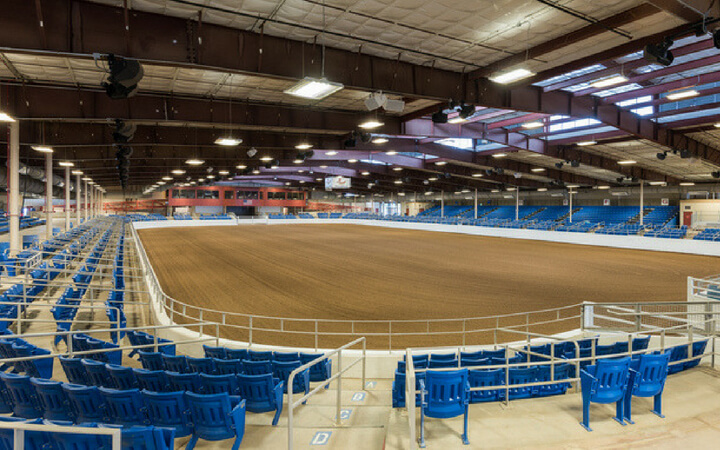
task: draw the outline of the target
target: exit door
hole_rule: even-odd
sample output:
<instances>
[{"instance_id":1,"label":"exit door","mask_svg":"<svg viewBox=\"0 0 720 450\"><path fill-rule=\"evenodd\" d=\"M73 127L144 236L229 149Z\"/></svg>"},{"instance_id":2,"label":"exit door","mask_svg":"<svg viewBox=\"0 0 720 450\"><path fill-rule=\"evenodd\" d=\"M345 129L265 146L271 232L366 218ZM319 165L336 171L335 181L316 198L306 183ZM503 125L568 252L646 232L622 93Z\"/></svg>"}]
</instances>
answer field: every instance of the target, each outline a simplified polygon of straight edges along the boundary
<instances>
[{"instance_id":1,"label":"exit door","mask_svg":"<svg viewBox=\"0 0 720 450\"><path fill-rule=\"evenodd\" d=\"M692 216L693 212L691 211L684 211L683 214L683 225L685 225L689 227L691 227L692 223Z\"/></svg>"}]
</instances>

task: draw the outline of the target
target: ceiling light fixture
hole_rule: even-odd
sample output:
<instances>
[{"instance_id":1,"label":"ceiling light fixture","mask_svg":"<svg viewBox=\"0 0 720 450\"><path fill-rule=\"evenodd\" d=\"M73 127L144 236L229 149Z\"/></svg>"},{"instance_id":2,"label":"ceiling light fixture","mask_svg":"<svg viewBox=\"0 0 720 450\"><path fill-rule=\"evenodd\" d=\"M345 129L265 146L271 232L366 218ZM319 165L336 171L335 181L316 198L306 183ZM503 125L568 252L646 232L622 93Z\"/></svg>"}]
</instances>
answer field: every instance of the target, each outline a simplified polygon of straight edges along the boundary
<instances>
[{"instance_id":1,"label":"ceiling light fixture","mask_svg":"<svg viewBox=\"0 0 720 450\"><path fill-rule=\"evenodd\" d=\"M696 184L693 182L682 182L678 184L681 186L693 186Z\"/></svg>"},{"instance_id":2,"label":"ceiling light fixture","mask_svg":"<svg viewBox=\"0 0 720 450\"><path fill-rule=\"evenodd\" d=\"M395 171L399 171L398 172L403 170L403 168L401 167L395 167L391 170Z\"/></svg>"},{"instance_id":3,"label":"ceiling light fixture","mask_svg":"<svg viewBox=\"0 0 720 450\"><path fill-rule=\"evenodd\" d=\"M6 122L10 123L11 122L15 122L15 119L8 114L4 112L0 111L0 122Z\"/></svg>"},{"instance_id":4,"label":"ceiling light fixture","mask_svg":"<svg viewBox=\"0 0 720 450\"><path fill-rule=\"evenodd\" d=\"M391 156L397 155L399 153L396 151L393 150L385 152L386 155Z\"/></svg>"},{"instance_id":5,"label":"ceiling light fixture","mask_svg":"<svg viewBox=\"0 0 720 450\"><path fill-rule=\"evenodd\" d=\"M522 68L519 68L509 71L495 74L489 77L490 80L496 83L503 84L509 84L522 79L530 77L536 74L526 69Z\"/></svg>"},{"instance_id":6,"label":"ceiling light fixture","mask_svg":"<svg viewBox=\"0 0 720 450\"><path fill-rule=\"evenodd\" d=\"M439 166L443 166L447 164L447 162L445 161L439 161L435 162L435 165Z\"/></svg>"},{"instance_id":7,"label":"ceiling light fixture","mask_svg":"<svg viewBox=\"0 0 720 450\"><path fill-rule=\"evenodd\" d=\"M478 178L483 176L483 174L481 173L474 173L473 172L472 177Z\"/></svg>"},{"instance_id":8,"label":"ceiling light fixture","mask_svg":"<svg viewBox=\"0 0 720 450\"><path fill-rule=\"evenodd\" d=\"M695 90L691 89L692 90L686 90L667 94L666 97L669 100L673 101L687 98L694 97L699 95L699 92Z\"/></svg>"},{"instance_id":9,"label":"ceiling light fixture","mask_svg":"<svg viewBox=\"0 0 720 450\"><path fill-rule=\"evenodd\" d=\"M637 161L633 160L624 160L616 162L620 165L632 165L637 163Z\"/></svg>"},{"instance_id":10,"label":"ceiling light fixture","mask_svg":"<svg viewBox=\"0 0 720 450\"><path fill-rule=\"evenodd\" d=\"M186 173L186 171L181 169L174 169L176 170L172 170L171 173L177 175L182 175Z\"/></svg>"},{"instance_id":11,"label":"ceiling light fixture","mask_svg":"<svg viewBox=\"0 0 720 450\"><path fill-rule=\"evenodd\" d=\"M84 173L83 171L79 170L73 170L72 173L74 175L83 175Z\"/></svg>"},{"instance_id":12,"label":"ceiling light fixture","mask_svg":"<svg viewBox=\"0 0 720 450\"><path fill-rule=\"evenodd\" d=\"M580 141L575 143L575 145L580 146L589 146L597 144L597 141L593 140L589 140L587 141Z\"/></svg>"},{"instance_id":13,"label":"ceiling light fixture","mask_svg":"<svg viewBox=\"0 0 720 450\"><path fill-rule=\"evenodd\" d=\"M447 123L453 124L457 124L462 123L468 121L466 120L468 119L457 116L447 120Z\"/></svg>"},{"instance_id":14,"label":"ceiling light fixture","mask_svg":"<svg viewBox=\"0 0 720 450\"><path fill-rule=\"evenodd\" d=\"M549 189L545 188L538 188L537 191L540 192L545 192Z\"/></svg>"},{"instance_id":15,"label":"ceiling light fixture","mask_svg":"<svg viewBox=\"0 0 720 450\"><path fill-rule=\"evenodd\" d=\"M236 166L237 169L242 170L246 169L248 167L245 165L241 164Z\"/></svg>"},{"instance_id":16,"label":"ceiling light fixture","mask_svg":"<svg viewBox=\"0 0 720 450\"><path fill-rule=\"evenodd\" d=\"M173 179L172 177L166 176L161 179L167 181L172 181Z\"/></svg>"},{"instance_id":17,"label":"ceiling light fixture","mask_svg":"<svg viewBox=\"0 0 720 450\"><path fill-rule=\"evenodd\" d=\"M533 172L537 173L546 171L546 169L544 168L533 168L532 167L531 172Z\"/></svg>"},{"instance_id":18,"label":"ceiling light fixture","mask_svg":"<svg viewBox=\"0 0 720 450\"><path fill-rule=\"evenodd\" d=\"M602 190L606 190L610 189L610 186L606 185L601 185L596 187L598 188L596 189Z\"/></svg>"},{"instance_id":19,"label":"ceiling light fixture","mask_svg":"<svg viewBox=\"0 0 720 450\"><path fill-rule=\"evenodd\" d=\"M310 77L305 77L293 86L283 91L284 93L298 97L309 99L322 99L344 88L344 84L333 82L331 82L324 78L319 79Z\"/></svg>"},{"instance_id":20,"label":"ceiling light fixture","mask_svg":"<svg viewBox=\"0 0 720 450\"><path fill-rule=\"evenodd\" d=\"M367 176L370 175L370 172L366 171L362 171L364 172L361 172L361 175Z\"/></svg>"},{"instance_id":21,"label":"ceiling light fixture","mask_svg":"<svg viewBox=\"0 0 720 450\"><path fill-rule=\"evenodd\" d=\"M432 177L428 178L428 181L436 181L439 179L436 177Z\"/></svg>"},{"instance_id":22,"label":"ceiling light fixture","mask_svg":"<svg viewBox=\"0 0 720 450\"><path fill-rule=\"evenodd\" d=\"M337 155L337 151L327 151L325 154L328 156L333 156Z\"/></svg>"},{"instance_id":23,"label":"ceiling light fixture","mask_svg":"<svg viewBox=\"0 0 720 450\"><path fill-rule=\"evenodd\" d=\"M218 174L222 176L224 176L229 175L229 171L225 170L222 170L218 171Z\"/></svg>"},{"instance_id":24,"label":"ceiling light fixture","mask_svg":"<svg viewBox=\"0 0 720 450\"><path fill-rule=\"evenodd\" d=\"M260 158L260 161L267 162L271 161L274 159L270 156L264 156Z\"/></svg>"},{"instance_id":25,"label":"ceiling light fixture","mask_svg":"<svg viewBox=\"0 0 720 450\"><path fill-rule=\"evenodd\" d=\"M194 159L194 158L192 159L187 159L185 163L189 165L198 166L204 164L204 161L199 159Z\"/></svg>"},{"instance_id":26,"label":"ceiling light fixture","mask_svg":"<svg viewBox=\"0 0 720 450\"><path fill-rule=\"evenodd\" d=\"M44 153L53 153L53 151L54 151L52 147L44 145L34 145L36 146L32 146L32 149L39 152Z\"/></svg>"},{"instance_id":27,"label":"ceiling light fixture","mask_svg":"<svg viewBox=\"0 0 720 450\"><path fill-rule=\"evenodd\" d=\"M543 127L543 122L539 121L532 121L534 122L530 122L522 124L522 128L529 129L533 129Z\"/></svg>"},{"instance_id":28,"label":"ceiling light fixture","mask_svg":"<svg viewBox=\"0 0 720 450\"><path fill-rule=\"evenodd\" d=\"M649 185L654 186L663 186L667 184L665 181L651 181L650 180Z\"/></svg>"},{"instance_id":29,"label":"ceiling light fixture","mask_svg":"<svg viewBox=\"0 0 720 450\"><path fill-rule=\"evenodd\" d=\"M350 159L346 162L351 163L356 163L359 161L356 159Z\"/></svg>"},{"instance_id":30,"label":"ceiling light fixture","mask_svg":"<svg viewBox=\"0 0 720 450\"><path fill-rule=\"evenodd\" d=\"M242 143L242 139L235 138L228 136L226 137L220 137L216 139L214 143L217 145L230 147L237 146Z\"/></svg>"},{"instance_id":31,"label":"ceiling light fixture","mask_svg":"<svg viewBox=\"0 0 720 450\"><path fill-rule=\"evenodd\" d=\"M312 145L308 143L304 142L295 146L296 149L301 150L307 150L313 147L312 146Z\"/></svg>"},{"instance_id":32,"label":"ceiling light fixture","mask_svg":"<svg viewBox=\"0 0 720 450\"><path fill-rule=\"evenodd\" d=\"M384 123L379 121L376 119L370 119L358 125L360 128L365 129L374 129L380 127L384 125Z\"/></svg>"},{"instance_id":33,"label":"ceiling light fixture","mask_svg":"<svg viewBox=\"0 0 720 450\"><path fill-rule=\"evenodd\" d=\"M59 166L64 167L73 167L74 165L74 163L70 161L59 161L58 164Z\"/></svg>"},{"instance_id":34,"label":"ceiling light fixture","mask_svg":"<svg viewBox=\"0 0 720 450\"><path fill-rule=\"evenodd\" d=\"M494 158L503 158L507 156L507 154L505 153L497 153L490 155Z\"/></svg>"},{"instance_id":35,"label":"ceiling light fixture","mask_svg":"<svg viewBox=\"0 0 720 450\"><path fill-rule=\"evenodd\" d=\"M378 145L387 143L390 140L384 137L376 137L378 138L374 138L371 142L374 144L378 144Z\"/></svg>"},{"instance_id":36,"label":"ceiling light fixture","mask_svg":"<svg viewBox=\"0 0 720 450\"><path fill-rule=\"evenodd\" d=\"M714 125L715 128L720 128L720 122L716 123Z\"/></svg>"},{"instance_id":37,"label":"ceiling light fixture","mask_svg":"<svg viewBox=\"0 0 720 450\"><path fill-rule=\"evenodd\" d=\"M626 82L628 81L628 78L622 75L616 75L611 77L596 81L591 84L593 88L603 88L607 87Z\"/></svg>"}]
</instances>

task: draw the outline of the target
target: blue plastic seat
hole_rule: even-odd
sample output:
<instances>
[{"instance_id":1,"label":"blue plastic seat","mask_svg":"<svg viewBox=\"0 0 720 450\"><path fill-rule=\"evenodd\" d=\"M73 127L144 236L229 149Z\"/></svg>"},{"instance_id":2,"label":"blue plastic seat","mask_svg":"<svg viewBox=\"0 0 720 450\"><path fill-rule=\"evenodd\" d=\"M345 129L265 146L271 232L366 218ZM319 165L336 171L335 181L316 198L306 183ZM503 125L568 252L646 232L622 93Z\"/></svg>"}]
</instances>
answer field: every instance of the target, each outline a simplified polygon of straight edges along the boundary
<instances>
[{"instance_id":1,"label":"blue plastic seat","mask_svg":"<svg viewBox=\"0 0 720 450\"><path fill-rule=\"evenodd\" d=\"M486 358L483 353L485 353L481 350L474 352L460 352L460 358L463 359L479 359Z\"/></svg>"},{"instance_id":2,"label":"blue plastic seat","mask_svg":"<svg viewBox=\"0 0 720 450\"><path fill-rule=\"evenodd\" d=\"M233 349L227 348L226 351L226 355L227 359L237 359L241 360L245 359L249 359L248 349Z\"/></svg>"},{"instance_id":3,"label":"blue plastic seat","mask_svg":"<svg viewBox=\"0 0 720 450\"><path fill-rule=\"evenodd\" d=\"M393 408L404 408L406 405L406 372L402 371L396 371L393 383L392 384L392 404ZM420 406L420 387L419 380L425 378L425 372L415 372L416 382L416 406Z\"/></svg>"},{"instance_id":4,"label":"blue plastic seat","mask_svg":"<svg viewBox=\"0 0 720 450\"><path fill-rule=\"evenodd\" d=\"M615 348L615 344L611 344L607 345L596 345L595 351L595 355L598 356L603 356L610 355L614 354Z\"/></svg>"},{"instance_id":5,"label":"blue plastic seat","mask_svg":"<svg viewBox=\"0 0 720 450\"><path fill-rule=\"evenodd\" d=\"M459 368L458 359L430 359L429 364L429 368Z\"/></svg>"},{"instance_id":6,"label":"blue plastic seat","mask_svg":"<svg viewBox=\"0 0 720 450\"><path fill-rule=\"evenodd\" d=\"M324 360L319 361L310 367L310 382L318 382L328 380L332 375L332 362L329 358ZM303 365L316 360L324 356L323 354L316 354L300 353L300 359ZM427 355L425 355L425 359L427 362Z\"/></svg>"},{"instance_id":7,"label":"blue plastic seat","mask_svg":"<svg viewBox=\"0 0 720 450\"><path fill-rule=\"evenodd\" d=\"M23 361L16 363L20 370L24 371L26 375L33 377L44 378L48 379L52 377L54 357L48 357L50 358L45 358ZM27 345L15 342L12 347L15 352L15 357L19 358L45 355L49 355L52 353L48 350L44 349L28 344Z\"/></svg>"},{"instance_id":8,"label":"blue plastic seat","mask_svg":"<svg viewBox=\"0 0 720 450\"><path fill-rule=\"evenodd\" d=\"M235 374L215 375L201 373L199 374L200 386L200 391L204 394L211 394L226 393L230 395L238 395L238 386L237 379Z\"/></svg>"},{"instance_id":9,"label":"blue plastic seat","mask_svg":"<svg viewBox=\"0 0 720 450\"><path fill-rule=\"evenodd\" d=\"M12 402L12 408L14 415L20 417L28 419L33 419L42 417L43 409L38 399L33 385L31 384L29 376L9 373L0 373L0 378L3 382L6 390Z\"/></svg>"},{"instance_id":10,"label":"blue plastic seat","mask_svg":"<svg viewBox=\"0 0 720 450\"><path fill-rule=\"evenodd\" d=\"M300 357L298 352L280 352L276 351L274 352L273 353L273 361L300 361Z\"/></svg>"},{"instance_id":11,"label":"blue plastic seat","mask_svg":"<svg viewBox=\"0 0 720 450\"><path fill-rule=\"evenodd\" d=\"M78 358L70 358L59 356L59 360L69 382L73 384L86 385L91 384L85 368L82 364L82 360Z\"/></svg>"},{"instance_id":12,"label":"blue plastic seat","mask_svg":"<svg viewBox=\"0 0 720 450\"><path fill-rule=\"evenodd\" d=\"M504 359L505 357L506 352L504 348L503 349L493 350L484 350L483 353L483 357L486 358L500 358Z\"/></svg>"},{"instance_id":13,"label":"blue plastic seat","mask_svg":"<svg viewBox=\"0 0 720 450\"><path fill-rule=\"evenodd\" d=\"M477 358L463 357L460 362L462 367L474 367L488 365L490 364L490 358Z\"/></svg>"},{"instance_id":14,"label":"blue plastic seat","mask_svg":"<svg viewBox=\"0 0 720 450\"><path fill-rule=\"evenodd\" d=\"M236 438L231 449L238 450L244 434L246 401L242 399L234 408L231 404L230 397L226 394L199 395L188 392L186 395L194 427L192 437L187 445L186 450L193 450L199 439L214 441Z\"/></svg>"},{"instance_id":15,"label":"blue plastic seat","mask_svg":"<svg viewBox=\"0 0 720 450\"><path fill-rule=\"evenodd\" d=\"M102 395L96 386L83 386L66 383L62 387L68 399L71 410L77 423L94 422L102 422L105 418L105 403Z\"/></svg>"},{"instance_id":16,"label":"blue plastic seat","mask_svg":"<svg viewBox=\"0 0 720 450\"><path fill-rule=\"evenodd\" d=\"M34 387L39 403L42 408L42 417L49 420L58 420L73 421L74 417L71 411L67 397L63 391L61 382L35 378L30 380Z\"/></svg>"},{"instance_id":17,"label":"blue plastic seat","mask_svg":"<svg viewBox=\"0 0 720 450\"><path fill-rule=\"evenodd\" d=\"M173 428L177 437L183 437L192 434L193 425L189 407L186 399L185 392L181 391L177 392L153 392L144 390L141 392L150 422L157 426Z\"/></svg>"},{"instance_id":18,"label":"blue plastic seat","mask_svg":"<svg viewBox=\"0 0 720 450\"><path fill-rule=\"evenodd\" d=\"M34 432L26 431L24 442L25 450L38 450L53 449L49 433L41 432ZM0 450L15 450L14 437L13 429L0 429ZM18 417L6 417L0 416L0 422L8 422L32 424L42 424L42 419L26 419Z\"/></svg>"},{"instance_id":19,"label":"blue plastic seat","mask_svg":"<svg viewBox=\"0 0 720 450\"><path fill-rule=\"evenodd\" d=\"M629 350L630 347L628 341L619 341L614 344L613 345L613 349L612 353L617 354L627 354Z\"/></svg>"},{"instance_id":20,"label":"blue plastic seat","mask_svg":"<svg viewBox=\"0 0 720 450\"><path fill-rule=\"evenodd\" d=\"M621 358L619 359L608 359L598 360L596 365L588 366L580 372L583 406L583 418L581 424L587 431L592 431L589 425L589 407L591 402L605 404L616 403L616 415L615 420L624 426L624 402L628 381L631 358Z\"/></svg>"},{"instance_id":21,"label":"blue plastic seat","mask_svg":"<svg viewBox=\"0 0 720 450\"><path fill-rule=\"evenodd\" d=\"M4 382L0 377L0 414L7 414L13 412L13 406L12 399L10 395L5 386Z\"/></svg>"},{"instance_id":22,"label":"blue plastic seat","mask_svg":"<svg viewBox=\"0 0 720 450\"><path fill-rule=\"evenodd\" d=\"M249 350L248 353L249 359L253 361L271 361L273 352L271 351L257 351Z\"/></svg>"},{"instance_id":23,"label":"blue plastic seat","mask_svg":"<svg viewBox=\"0 0 720 450\"><path fill-rule=\"evenodd\" d=\"M471 388L480 387L503 386L505 383L505 375L503 369L483 369L479 370L469 370L468 375L469 384ZM471 391L470 398L471 403L489 402L501 400L505 391L498 387L498 389L475 391Z\"/></svg>"},{"instance_id":24,"label":"blue plastic seat","mask_svg":"<svg viewBox=\"0 0 720 450\"><path fill-rule=\"evenodd\" d=\"M202 393L201 388L199 374L197 373L185 373L183 374L175 372L170 372L166 371L165 374L168 384L169 391L185 391L197 393Z\"/></svg>"},{"instance_id":25,"label":"blue plastic seat","mask_svg":"<svg viewBox=\"0 0 720 450\"><path fill-rule=\"evenodd\" d=\"M136 425L125 427L109 424L98 424L102 428L121 428L121 446L123 450L174 450L175 430L171 428L163 428L152 426L140 426ZM107 442L109 438L103 438Z\"/></svg>"},{"instance_id":26,"label":"blue plastic seat","mask_svg":"<svg viewBox=\"0 0 720 450\"><path fill-rule=\"evenodd\" d=\"M272 422L273 426L277 425L283 406L283 399L284 383L278 379L274 379L271 373L260 375L237 375L240 396L246 400L246 409L251 412L262 413L262 412L277 411Z\"/></svg>"},{"instance_id":27,"label":"blue plastic seat","mask_svg":"<svg viewBox=\"0 0 720 450\"><path fill-rule=\"evenodd\" d=\"M529 367L525 368L511 367L508 371L508 386L531 383L535 381L537 374L537 367ZM535 388L531 386L526 387L517 387L508 389L509 400L528 398L533 396Z\"/></svg>"},{"instance_id":28,"label":"blue plastic seat","mask_svg":"<svg viewBox=\"0 0 720 450\"><path fill-rule=\"evenodd\" d=\"M111 364L107 364L106 367L108 374L114 387L121 390L125 390L137 388L138 384L132 368L125 366L119 366Z\"/></svg>"},{"instance_id":29,"label":"blue plastic seat","mask_svg":"<svg viewBox=\"0 0 720 450\"><path fill-rule=\"evenodd\" d=\"M278 379L284 382L285 387L284 392L288 393L288 382L289 376L293 370L299 368L302 364L299 360L291 361L281 361L277 360L273 362L273 376ZM304 392L305 394L309 393L310 387L310 377L309 368L297 373L293 381L292 393Z\"/></svg>"},{"instance_id":30,"label":"blue plastic seat","mask_svg":"<svg viewBox=\"0 0 720 450\"><path fill-rule=\"evenodd\" d=\"M667 350L669 352L670 356L669 374L674 374L679 372L685 369L686 362L680 362L688 358L688 344L683 344L681 345L675 346Z\"/></svg>"},{"instance_id":31,"label":"blue plastic seat","mask_svg":"<svg viewBox=\"0 0 720 450\"><path fill-rule=\"evenodd\" d=\"M412 355L413 363L414 367L417 368L427 368L427 365L429 361L429 355L427 354L422 354L418 355ZM406 359L406 355L403 355L403 361L404 363ZM304 354L301 354L301 360L303 359L302 358ZM319 356L323 356L321 355L316 355Z\"/></svg>"},{"instance_id":32,"label":"blue plastic seat","mask_svg":"<svg viewBox=\"0 0 720 450\"><path fill-rule=\"evenodd\" d=\"M445 354L430 354L430 362L435 361L443 361L456 360L457 358L457 353L449 353Z\"/></svg>"},{"instance_id":33,"label":"blue plastic seat","mask_svg":"<svg viewBox=\"0 0 720 450\"><path fill-rule=\"evenodd\" d=\"M260 361L242 360L243 373L249 375L253 375L272 374L272 362L269 360L264 361Z\"/></svg>"},{"instance_id":34,"label":"blue plastic seat","mask_svg":"<svg viewBox=\"0 0 720 450\"><path fill-rule=\"evenodd\" d=\"M634 423L631 418L632 412L632 397L654 397L654 406L652 412L662 418L662 394L667 376L670 354L665 353L661 354L653 354L643 355L638 359L632 361L630 367L630 375L625 397L624 412L624 419L630 423Z\"/></svg>"},{"instance_id":35,"label":"blue plastic seat","mask_svg":"<svg viewBox=\"0 0 720 450\"><path fill-rule=\"evenodd\" d=\"M692 347L692 357L700 356L704 354L705 350L708 340L707 340L693 342ZM684 369L688 369L697 366L700 362L701 358L697 358L686 362L684 365Z\"/></svg>"},{"instance_id":36,"label":"blue plastic seat","mask_svg":"<svg viewBox=\"0 0 720 450\"><path fill-rule=\"evenodd\" d=\"M421 414L421 428L420 447L425 448L424 428L425 416L433 418L450 418L464 415L464 431L461 437L463 444L469 445L468 436L468 408L470 400L470 388L467 368L454 371L446 371L440 372L431 370L426 372L426 379L420 381L422 391Z\"/></svg>"},{"instance_id":37,"label":"blue plastic seat","mask_svg":"<svg viewBox=\"0 0 720 450\"><path fill-rule=\"evenodd\" d=\"M162 353L158 352L148 352L140 350L137 352L141 363L144 369L152 371L164 370L163 362L162 357Z\"/></svg>"},{"instance_id":38,"label":"blue plastic seat","mask_svg":"<svg viewBox=\"0 0 720 450\"><path fill-rule=\"evenodd\" d=\"M87 373L91 385L102 387L114 388L115 386L106 367L105 363L89 359L83 359L81 362Z\"/></svg>"},{"instance_id":39,"label":"blue plastic seat","mask_svg":"<svg viewBox=\"0 0 720 450\"><path fill-rule=\"evenodd\" d=\"M99 388L105 403L105 413L107 422L126 426L135 425L150 425L140 391L136 389L123 390Z\"/></svg>"},{"instance_id":40,"label":"blue plastic seat","mask_svg":"<svg viewBox=\"0 0 720 450\"><path fill-rule=\"evenodd\" d=\"M83 434L57 433L50 433L51 447L49 448L60 450L98 450L108 446L108 438L99 435ZM82 423L76 426L72 422L62 421L51 421L47 420L43 423L72 427L77 426L88 428L96 428L96 423Z\"/></svg>"},{"instance_id":41,"label":"blue plastic seat","mask_svg":"<svg viewBox=\"0 0 720 450\"><path fill-rule=\"evenodd\" d=\"M133 369L134 376L137 381L138 389L156 392L164 392L169 389L165 371L159 370L152 371L144 369Z\"/></svg>"},{"instance_id":42,"label":"blue plastic seat","mask_svg":"<svg viewBox=\"0 0 720 450\"><path fill-rule=\"evenodd\" d=\"M565 394L567 390L571 385L569 382L560 382L556 383L536 386L534 395L541 397L546 396ZM573 366L567 363L562 363L554 365L554 380L561 380L570 378L574 368ZM553 377L551 375L551 367L548 365L537 367L536 376L536 381L553 381Z\"/></svg>"},{"instance_id":43,"label":"blue plastic seat","mask_svg":"<svg viewBox=\"0 0 720 450\"><path fill-rule=\"evenodd\" d=\"M647 337L635 337L632 341L632 346L633 352L642 350L646 350L648 348L650 340L650 336L645 336Z\"/></svg>"},{"instance_id":44,"label":"blue plastic seat","mask_svg":"<svg viewBox=\"0 0 720 450\"><path fill-rule=\"evenodd\" d=\"M225 347L215 347L206 345L202 345L205 357L209 358L226 359L227 357L227 352Z\"/></svg>"},{"instance_id":45,"label":"blue plastic seat","mask_svg":"<svg viewBox=\"0 0 720 450\"><path fill-rule=\"evenodd\" d=\"M239 374L243 372L242 360L236 359L224 359L226 360L215 359L214 362L216 369L217 374L221 375L228 374Z\"/></svg>"},{"instance_id":46,"label":"blue plastic seat","mask_svg":"<svg viewBox=\"0 0 720 450\"><path fill-rule=\"evenodd\" d=\"M182 373L189 373L189 368L187 362L187 358L181 355L177 356L161 354L162 362L164 370L169 372Z\"/></svg>"},{"instance_id":47,"label":"blue plastic seat","mask_svg":"<svg viewBox=\"0 0 720 450\"><path fill-rule=\"evenodd\" d=\"M216 370L214 364L213 359L208 357L204 358L200 358L186 357L189 372L195 372L209 374L215 374Z\"/></svg>"}]
</instances>

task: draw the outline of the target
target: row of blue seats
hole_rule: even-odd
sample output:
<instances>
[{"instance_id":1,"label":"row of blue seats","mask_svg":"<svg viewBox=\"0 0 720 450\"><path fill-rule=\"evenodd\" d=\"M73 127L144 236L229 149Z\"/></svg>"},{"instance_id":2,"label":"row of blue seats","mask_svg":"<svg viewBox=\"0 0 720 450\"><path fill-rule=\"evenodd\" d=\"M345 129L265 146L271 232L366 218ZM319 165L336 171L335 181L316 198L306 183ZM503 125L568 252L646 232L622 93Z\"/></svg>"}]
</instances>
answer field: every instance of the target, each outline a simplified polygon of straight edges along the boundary
<instances>
[{"instance_id":1,"label":"row of blue seats","mask_svg":"<svg viewBox=\"0 0 720 450\"><path fill-rule=\"evenodd\" d=\"M0 340L0 359L24 358L51 355L50 351L36 346L17 336L12 334L4 334ZM25 360L14 362L10 362L0 365L0 371L9 371L12 373L23 373L31 376L48 378L52 375L53 367L53 357Z\"/></svg>"}]
</instances>

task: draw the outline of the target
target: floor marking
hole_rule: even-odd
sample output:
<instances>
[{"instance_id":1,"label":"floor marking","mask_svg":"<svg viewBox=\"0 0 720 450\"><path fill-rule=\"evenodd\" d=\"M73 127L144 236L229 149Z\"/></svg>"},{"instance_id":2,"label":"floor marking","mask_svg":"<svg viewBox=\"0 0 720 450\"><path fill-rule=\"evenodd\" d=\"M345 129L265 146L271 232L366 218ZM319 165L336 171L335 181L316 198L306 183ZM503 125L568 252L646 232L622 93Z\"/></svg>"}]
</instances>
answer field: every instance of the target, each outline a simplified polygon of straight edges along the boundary
<instances>
[{"instance_id":1,"label":"floor marking","mask_svg":"<svg viewBox=\"0 0 720 450\"><path fill-rule=\"evenodd\" d=\"M352 409L342 409L340 415L340 419L343 420L347 420L349 419L352 412Z\"/></svg>"},{"instance_id":2,"label":"floor marking","mask_svg":"<svg viewBox=\"0 0 720 450\"><path fill-rule=\"evenodd\" d=\"M351 399L351 401L356 402L362 402L365 400L366 394L363 392L357 392L355 393L354 393Z\"/></svg>"},{"instance_id":3,"label":"floor marking","mask_svg":"<svg viewBox=\"0 0 720 450\"><path fill-rule=\"evenodd\" d=\"M366 383L366 389L371 389L375 387L376 385L376 381L370 381Z\"/></svg>"},{"instance_id":4,"label":"floor marking","mask_svg":"<svg viewBox=\"0 0 720 450\"><path fill-rule=\"evenodd\" d=\"M311 441L310 445L326 445L328 442L332 433L333 432L327 431L320 431L316 433Z\"/></svg>"}]
</instances>

